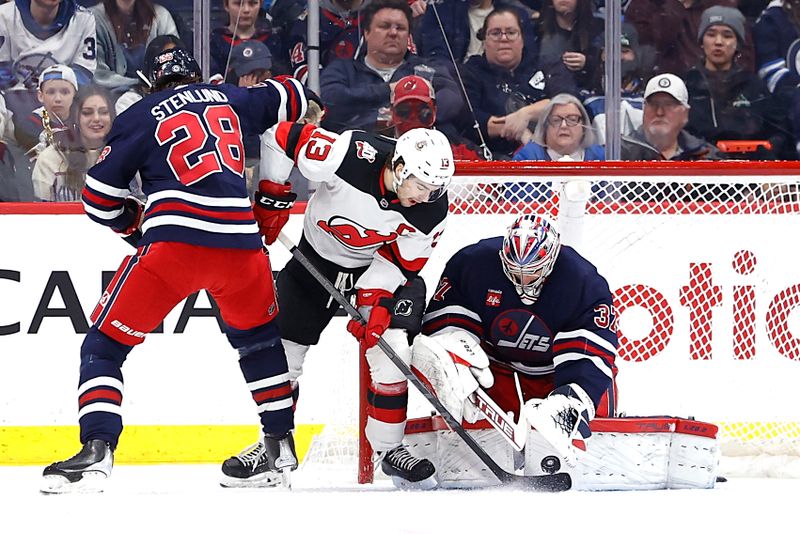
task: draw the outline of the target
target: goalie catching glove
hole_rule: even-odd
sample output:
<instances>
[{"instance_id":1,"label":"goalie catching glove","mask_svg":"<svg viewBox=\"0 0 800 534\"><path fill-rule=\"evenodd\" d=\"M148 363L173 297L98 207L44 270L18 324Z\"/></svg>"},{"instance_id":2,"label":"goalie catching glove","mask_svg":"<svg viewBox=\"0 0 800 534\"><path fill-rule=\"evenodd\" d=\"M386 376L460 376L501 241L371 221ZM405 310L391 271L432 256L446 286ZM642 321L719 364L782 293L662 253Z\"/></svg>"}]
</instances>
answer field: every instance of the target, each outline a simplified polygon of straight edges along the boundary
<instances>
[{"instance_id":1,"label":"goalie catching glove","mask_svg":"<svg viewBox=\"0 0 800 534\"><path fill-rule=\"evenodd\" d=\"M254 215L259 227L260 233L264 236L265 244L269 245L275 242L281 230L288 221L290 211L297 197L291 190L291 184L280 184L263 179L259 184L259 189L255 194L255 202L253 206Z\"/></svg>"},{"instance_id":2,"label":"goalie catching glove","mask_svg":"<svg viewBox=\"0 0 800 534\"><path fill-rule=\"evenodd\" d=\"M532 399L526 402L522 411L522 417L546 439L570 467L576 467L579 453L586 450L585 442L592 435L588 423L594 418L595 410L593 402L582 388L573 383L555 388L545 399Z\"/></svg>"},{"instance_id":3,"label":"goalie catching glove","mask_svg":"<svg viewBox=\"0 0 800 534\"><path fill-rule=\"evenodd\" d=\"M479 387L490 388L495 381L489 367L488 357L474 337L466 333L448 332L431 337L420 335L415 338L412 351L412 371L428 383L433 392L456 419L463 419L470 423L476 422L482 414L469 398Z\"/></svg>"}]
</instances>

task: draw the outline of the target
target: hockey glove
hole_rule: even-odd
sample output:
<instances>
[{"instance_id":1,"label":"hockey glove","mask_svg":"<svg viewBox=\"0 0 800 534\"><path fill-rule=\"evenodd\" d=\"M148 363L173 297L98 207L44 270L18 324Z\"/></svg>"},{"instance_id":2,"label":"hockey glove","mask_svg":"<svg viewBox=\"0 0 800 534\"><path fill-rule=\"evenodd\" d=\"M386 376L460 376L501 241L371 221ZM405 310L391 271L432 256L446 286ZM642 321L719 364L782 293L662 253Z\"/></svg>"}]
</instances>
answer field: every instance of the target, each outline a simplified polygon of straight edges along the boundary
<instances>
[{"instance_id":1,"label":"hockey glove","mask_svg":"<svg viewBox=\"0 0 800 534\"><path fill-rule=\"evenodd\" d=\"M290 211L297 197L296 193L291 193L291 184L280 184L263 179L259 184L259 190L255 194L255 202L253 208L254 215L259 227L260 232L263 236L267 245L274 243L283 227L288 221Z\"/></svg>"},{"instance_id":2,"label":"hockey glove","mask_svg":"<svg viewBox=\"0 0 800 534\"><path fill-rule=\"evenodd\" d=\"M111 228L116 232L120 234L124 237L130 236L139 230L143 218L144 206L142 202L133 196L128 196L123 203L123 213L119 217L119 223Z\"/></svg>"},{"instance_id":3,"label":"hockey glove","mask_svg":"<svg viewBox=\"0 0 800 534\"><path fill-rule=\"evenodd\" d=\"M586 442L592 434L589 425L595 414L595 407L588 395L579 385L573 383L555 388L545 399L533 399L526 402L522 411L527 422L547 440L570 467L576 467L579 451L586 451Z\"/></svg>"},{"instance_id":4,"label":"hockey glove","mask_svg":"<svg viewBox=\"0 0 800 534\"><path fill-rule=\"evenodd\" d=\"M368 318L365 324L354 319L350 320L346 329L368 349L374 347L391 323L391 308L394 301L392 293L382 289L358 289L356 301L356 306L363 317Z\"/></svg>"}]
</instances>

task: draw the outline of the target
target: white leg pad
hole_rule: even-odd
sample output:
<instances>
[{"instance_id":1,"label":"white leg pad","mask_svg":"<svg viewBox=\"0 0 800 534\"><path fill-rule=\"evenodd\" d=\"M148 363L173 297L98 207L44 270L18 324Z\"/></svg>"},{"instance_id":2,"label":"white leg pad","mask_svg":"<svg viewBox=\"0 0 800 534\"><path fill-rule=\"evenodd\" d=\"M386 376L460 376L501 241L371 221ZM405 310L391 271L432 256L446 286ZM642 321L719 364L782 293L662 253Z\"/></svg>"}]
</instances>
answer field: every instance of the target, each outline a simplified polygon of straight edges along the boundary
<instances>
[{"instance_id":1,"label":"white leg pad","mask_svg":"<svg viewBox=\"0 0 800 534\"><path fill-rule=\"evenodd\" d=\"M496 486L500 484L496 478L455 432L446 429L405 435L404 442L415 455L429 459L436 468L436 476L440 487L451 489L466 489ZM509 472L514 472L514 450L502 436L494 429L471 429L467 431L500 467Z\"/></svg>"},{"instance_id":2,"label":"white leg pad","mask_svg":"<svg viewBox=\"0 0 800 534\"><path fill-rule=\"evenodd\" d=\"M595 432L587 443L587 451L581 455L577 466L571 469L561 463L558 470L570 473L573 479L573 490L642 490L698 488L713 488L716 481L720 452L717 437L701 436L677 432L629 432L601 431ZM527 437L525 455L525 475L538 475L546 472L544 466L551 465L558 458L558 454L538 432L531 430Z\"/></svg>"}]
</instances>

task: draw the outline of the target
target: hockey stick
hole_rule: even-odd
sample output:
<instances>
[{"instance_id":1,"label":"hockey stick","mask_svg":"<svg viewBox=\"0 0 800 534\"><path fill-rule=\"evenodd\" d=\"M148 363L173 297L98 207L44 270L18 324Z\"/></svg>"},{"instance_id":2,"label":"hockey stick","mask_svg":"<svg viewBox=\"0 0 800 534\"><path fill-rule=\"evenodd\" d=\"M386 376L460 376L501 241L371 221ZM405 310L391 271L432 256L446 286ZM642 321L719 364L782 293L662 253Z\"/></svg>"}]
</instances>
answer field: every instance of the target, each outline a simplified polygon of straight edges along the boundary
<instances>
[{"instance_id":1,"label":"hockey stick","mask_svg":"<svg viewBox=\"0 0 800 534\"><path fill-rule=\"evenodd\" d=\"M570 475L566 473L561 473L533 476L523 476L510 473L502 469L481 447L445 407L436 396L431 393L422 382L384 339L380 337L378 345L392 362L431 404L443 418L448 425L478 457L497 478L503 484L541 491L553 492L570 490L572 482ZM316 268L282 231L277 239L290 251L292 255L342 307L352 318L358 321L365 322L363 317L339 290L327 279Z\"/></svg>"},{"instance_id":2,"label":"hockey stick","mask_svg":"<svg viewBox=\"0 0 800 534\"><path fill-rule=\"evenodd\" d=\"M488 394L486 391L479 387L471 396L469 400L476 408L482 412L489 423L518 451L523 451L526 438L526 434L496 403Z\"/></svg>"}]
</instances>

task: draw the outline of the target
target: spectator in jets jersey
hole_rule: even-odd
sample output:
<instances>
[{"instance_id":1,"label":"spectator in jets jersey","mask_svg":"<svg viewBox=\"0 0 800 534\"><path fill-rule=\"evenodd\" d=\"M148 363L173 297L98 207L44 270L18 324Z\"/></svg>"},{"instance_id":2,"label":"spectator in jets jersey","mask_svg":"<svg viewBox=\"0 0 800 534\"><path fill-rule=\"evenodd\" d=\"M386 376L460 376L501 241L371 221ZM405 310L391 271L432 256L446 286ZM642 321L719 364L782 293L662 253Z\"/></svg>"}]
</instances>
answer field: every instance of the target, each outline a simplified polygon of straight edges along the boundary
<instances>
[{"instance_id":1,"label":"spectator in jets jersey","mask_svg":"<svg viewBox=\"0 0 800 534\"><path fill-rule=\"evenodd\" d=\"M77 72L79 77L88 81L96 71L97 59L96 24L93 14L72 0L18 0L0 5L0 56L0 83L4 89L18 84L32 88L36 87L39 75L44 68L54 63L72 66Z\"/></svg>"}]
</instances>

